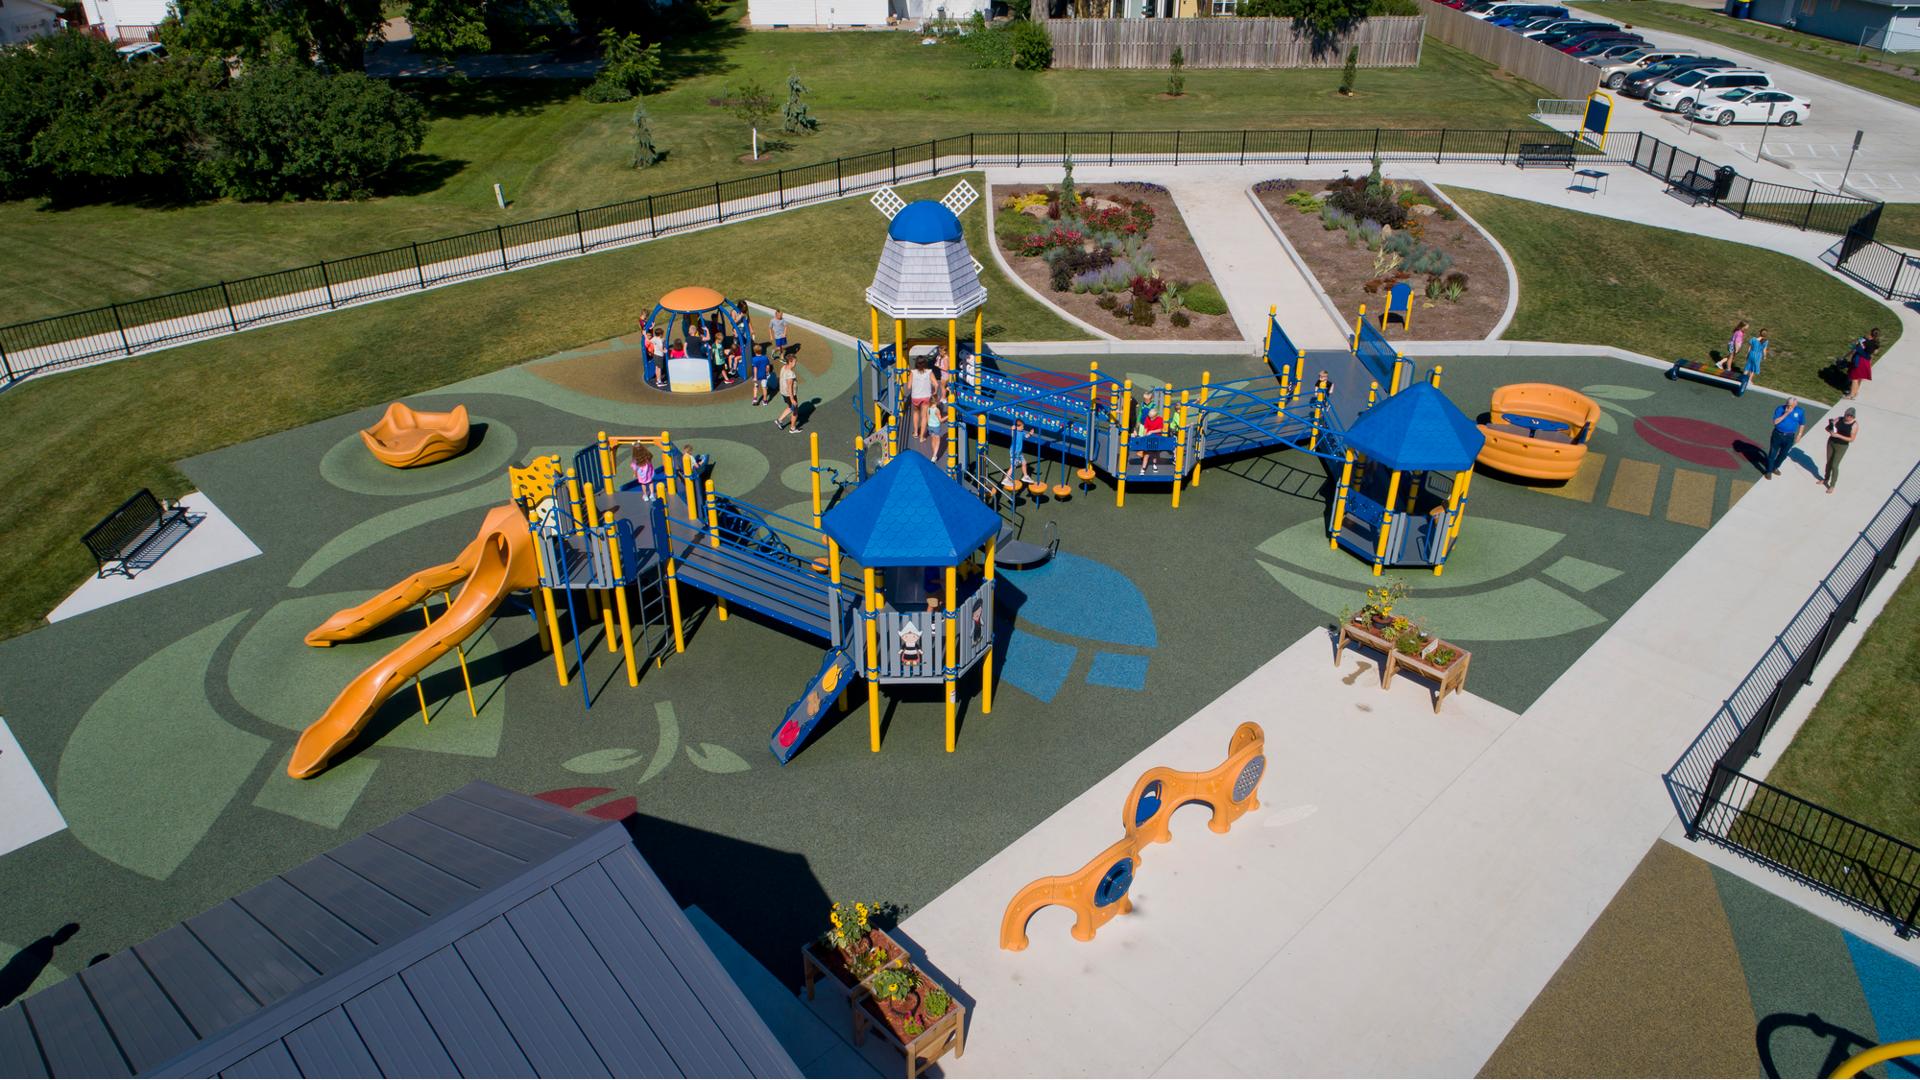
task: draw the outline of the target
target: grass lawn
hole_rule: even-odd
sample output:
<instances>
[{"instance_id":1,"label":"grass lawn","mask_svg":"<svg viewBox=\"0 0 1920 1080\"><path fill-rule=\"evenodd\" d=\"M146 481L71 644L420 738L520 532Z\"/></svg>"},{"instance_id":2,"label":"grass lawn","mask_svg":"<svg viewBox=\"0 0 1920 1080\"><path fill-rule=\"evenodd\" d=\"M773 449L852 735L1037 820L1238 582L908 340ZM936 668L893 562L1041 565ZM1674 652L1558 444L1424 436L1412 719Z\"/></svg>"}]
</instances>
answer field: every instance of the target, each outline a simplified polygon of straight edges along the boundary
<instances>
[{"instance_id":1,"label":"grass lawn","mask_svg":"<svg viewBox=\"0 0 1920 1080\"><path fill-rule=\"evenodd\" d=\"M1580 4L1583 9L1641 27L1680 33L1740 50L1760 58L1828 78L1911 105L1920 105L1920 81L1858 60L1861 51L1853 45L1757 21L1736 21L1722 14L1664 0L1597 0ZM1868 58L1886 59L1890 54L1868 51Z\"/></svg>"},{"instance_id":2,"label":"grass lawn","mask_svg":"<svg viewBox=\"0 0 1920 1080\"><path fill-rule=\"evenodd\" d=\"M1920 734L1920 718L1913 706L1920 689L1920 575L1908 574L1766 779L1771 784L1908 841L1920 844Z\"/></svg>"},{"instance_id":3,"label":"grass lawn","mask_svg":"<svg viewBox=\"0 0 1920 1080\"><path fill-rule=\"evenodd\" d=\"M164 498L182 494L188 487L173 461L632 331L657 296L678 285L703 283L861 335L869 328L863 299L884 234L878 214L857 198L417 294L34 381L0 395L0 473L14 478L14 498L35 512L8 516L0 530L0 637L28 631L90 572L91 563L77 537L133 490L148 485ZM1086 336L1018 289L988 263L981 275L990 293L989 334L997 340L1074 340ZM985 203L980 201L962 217L973 248L985 250ZM902 187L909 198L944 195L955 176ZM964 174L977 188L985 185L978 173Z\"/></svg>"},{"instance_id":4,"label":"grass lawn","mask_svg":"<svg viewBox=\"0 0 1920 1080\"><path fill-rule=\"evenodd\" d=\"M1851 339L1875 326L1897 334L1897 314L1812 266L1782 254L1735 243L1549 207L1477 191L1449 188L1446 193L1498 239L1515 263L1520 283L1518 311L1505 336L1510 339L1605 344L1657 357L1703 358L1709 348L1723 348L1735 319L1771 331L1762 383L1821 403L1836 400L1839 391L1819 374Z\"/></svg>"},{"instance_id":5,"label":"grass lawn","mask_svg":"<svg viewBox=\"0 0 1920 1080\"><path fill-rule=\"evenodd\" d=\"M1884 205L1875 238L1883 243L1910 248L1920 248L1920 204L1908 203L1888 203Z\"/></svg>"},{"instance_id":6,"label":"grass lawn","mask_svg":"<svg viewBox=\"0 0 1920 1080\"><path fill-rule=\"evenodd\" d=\"M589 104L578 81L502 80L453 85L424 79L407 85L427 103L433 117L421 156L385 197L350 203L218 203L162 209L116 204L54 211L28 202L0 203L0 246L13 254L0 267L0 321L34 318L401 245L419 240L787 167L970 131L1233 129L1245 127L1524 127L1539 90L1459 51L1429 40L1417 68L1361 71L1353 98L1338 95L1339 69L1304 71L1188 71L1185 96L1164 101L1165 74L1152 71L1068 71L1037 73L971 69L961 46L922 47L911 33L748 32L732 26L681 44L667 56L676 84L644 101L666 161L643 172L629 168L631 104ZM803 76L821 129L756 163L745 162L750 132L720 105L729 87L750 79L778 92L791 70ZM503 183L512 205L503 213L494 206L493 183Z\"/></svg>"}]
</instances>

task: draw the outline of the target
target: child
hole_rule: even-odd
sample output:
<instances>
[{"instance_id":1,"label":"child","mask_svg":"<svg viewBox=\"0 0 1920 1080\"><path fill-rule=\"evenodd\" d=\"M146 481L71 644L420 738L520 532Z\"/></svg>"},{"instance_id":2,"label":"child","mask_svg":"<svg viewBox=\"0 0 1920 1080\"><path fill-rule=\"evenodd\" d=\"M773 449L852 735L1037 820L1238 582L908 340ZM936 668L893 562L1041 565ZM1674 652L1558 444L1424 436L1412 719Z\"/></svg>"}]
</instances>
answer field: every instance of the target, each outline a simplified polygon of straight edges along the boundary
<instances>
[{"instance_id":1,"label":"child","mask_svg":"<svg viewBox=\"0 0 1920 1080\"><path fill-rule=\"evenodd\" d=\"M1139 470L1144 473L1154 471L1158 453L1167 448L1166 425L1163 406L1159 402L1158 392L1149 392L1146 401L1146 410L1141 421L1139 438L1137 442Z\"/></svg>"},{"instance_id":2,"label":"child","mask_svg":"<svg viewBox=\"0 0 1920 1080\"><path fill-rule=\"evenodd\" d=\"M1016 418L1012 430L1009 461L1006 486L1015 487L1022 483L1032 483L1035 479L1024 457L1026 431L1023 419Z\"/></svg>"},{"instance_id":3,"label":"child","mask_svg":"<svg viewBox=\"0 0 1920 1080\"><path fill-rule=\"evenodd\" d=\"M653 489L656 473L652 452L646 446L636 443L631 447L631 466L636 484L638 485L643 499L650 501L653 497Z\"/></svg>"},{"instance_id":4,"label":"child","mask_svg":"<svg viewBox=\"0 0 1920 1080\"><path fill-rule=\"evenodd\" d=\"M784 353L787 345L788 325L782 310L776 308L768 326L769 331L775 350Z\"/></svg>"},{"instance_id":5,"label":"child","mask_svg":"<svg viewBox=\"0 0 1920 1080\"><path fill-rule=\"evenodd\" d=\"M752 405L756 407L770 402L768 383L770 372L769 363L764 342L755 345L750 364L752 380Z\"/></svg>"},{"instance_id":6,"label":"child","mask_svg":"<svg viewBox=\"0 0 1920 1080\"><path fill-rule=\"evenodd\" d=\"M928 412L934 400L934 378L928 359L923 357L914 362L909 375L912 437L917 441L927 438Z\"/></svg>"},{"instance_id":7,"label":"child","mask_svg":"<svg viewBox=\"0 0 1920 1080\"><path fill-rule=\"evenodd\" d=\"M1728 341L1728 347L1718 366L1722 371L1730 371L1734 363L1739 356L1742 346L1745 342L1748 324L1747 320L1738 320Z\"/></svg>"},{"instance_id":8,"label":"child","mask_svg":"<svg viewBox=\"0 0 1920 1080\"><path fill-rule=\"evenodd\" d=\"M930 445L929 456L937 464L941 464L944 438L944 417L945 407L942 401L935 400L927 410L925 418L926 432Z\"/></svg>"},{"instance_id":9,"label":"child","mask_svg":"<svg viewBox=\"0 0 1920 1080\"><path fill-rule=\"evenodd\" d=\"M1755 379L1759 377L1769 341L1767 328L1760 328L1749 343L1744 369L1750 378Z\"/></svg>"}]
</instances>

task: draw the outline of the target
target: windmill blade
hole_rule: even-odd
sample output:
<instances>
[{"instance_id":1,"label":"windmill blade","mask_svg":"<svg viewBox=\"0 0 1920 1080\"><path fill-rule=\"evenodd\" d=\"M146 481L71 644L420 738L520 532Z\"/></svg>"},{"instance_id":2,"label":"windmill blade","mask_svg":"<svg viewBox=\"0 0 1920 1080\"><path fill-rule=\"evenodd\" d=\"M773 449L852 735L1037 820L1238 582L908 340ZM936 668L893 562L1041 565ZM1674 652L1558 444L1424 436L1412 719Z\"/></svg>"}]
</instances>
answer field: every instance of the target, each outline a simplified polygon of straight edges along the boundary
<instances>
[{"instance_id":1,"label":"windmill blade","mask_svg":"<svg viewBox=\"0 0 1920 1080\"><path fill-rule=\"evenodd\" d=\"M958 217L979 198L978 193L967 181L963 179L939 201Z\"/></svg>"},{"instance_id":2,"label":"windmill blade","mask_svg":"<svg viewBox=\"0 0 1920 1080\"><path fill-rule=\"evenodd\" d=\"M905 207L906 203L891 187L883 187L870 198L870 203L890 221Z\"/></svg>"},{"instance_id":3,"label":"windmill blade","mask_svg":"<svg viewBox=\"0 0 1920 1080\"><path fill-rule=\"evenodd\" d=\"M976 258L971 258L972 264L975 274L977 275L983 271L983 264Z\"/></svg>"}]
</instances>

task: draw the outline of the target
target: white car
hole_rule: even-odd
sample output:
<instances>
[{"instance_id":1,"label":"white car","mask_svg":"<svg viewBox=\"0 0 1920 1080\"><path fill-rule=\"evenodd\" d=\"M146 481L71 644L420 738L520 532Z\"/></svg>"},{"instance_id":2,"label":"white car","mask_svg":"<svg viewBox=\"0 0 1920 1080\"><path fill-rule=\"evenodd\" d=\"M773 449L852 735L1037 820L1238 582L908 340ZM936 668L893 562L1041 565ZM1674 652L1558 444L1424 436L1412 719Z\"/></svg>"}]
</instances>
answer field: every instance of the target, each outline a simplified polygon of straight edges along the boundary
<instances>
[{"instance_id":1,"label":"white car","mask_svg":"<svg viewBox=\"0 0 1920 1080\"><path fill-rule=\"evenodd\" d=\"M1751 90L1740 89L1726 92L1694 106L1693 115L1696 120L1723 125L1737 123L1774 123L1791 128L1807 119L1812 107L1811 100L1774 89Z\"/></svg>"},{"instance_id":2,"label":"white car","mask_svg":"<svg viewBox=\"0 0 1920 1080\"><path fill-rule=\"evenodd\" d=\"M1750 69L1728 68L1724 69L1697 69L1683 73L1656 86L1648 96L1647 103L1652 107L1688 114L1696 103L1735 89L1762 89L1772 87L1771 79L1766 73Z\"/></svg>"}]
</instances>

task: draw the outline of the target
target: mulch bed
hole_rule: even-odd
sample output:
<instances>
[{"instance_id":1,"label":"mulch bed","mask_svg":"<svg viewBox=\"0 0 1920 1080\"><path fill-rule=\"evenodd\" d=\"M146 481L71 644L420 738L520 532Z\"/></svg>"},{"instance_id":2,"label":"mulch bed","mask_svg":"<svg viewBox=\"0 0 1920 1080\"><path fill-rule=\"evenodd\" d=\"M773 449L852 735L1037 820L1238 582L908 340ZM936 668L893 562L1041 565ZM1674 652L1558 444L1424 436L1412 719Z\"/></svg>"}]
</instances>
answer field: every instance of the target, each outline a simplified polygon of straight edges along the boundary
<instances>
[{"instance_id":1,"label":"mulch bed","mask_svg":"<svg viewBox=\"0 0 1920 1080\"><path fill-rule=\"evenodd\" d=\"M1144 340L1238 340L1241 336L1231 314L1207 315L1187 310L1191 324L1184 328L1174 326L1165 315L1157 316L1154 326L1136 326L1100 307L1096 295L1052 291L1047 263L1040 257L1022 257L1007 249L996 236L994 241L1007 263L1020 277L1055 306L1118 338ZM1191 283L1214 281L1170 194L1156 185L1119 184L1076 184L1079 194L1084 197L1117 198L1145 203L1156 213L1148 238L1160 276L1169 281ZM1057 191L1057 185L1013 185L988 188L995 214L1014 213L1001 205L1009 197L1036 191Z\"/></svg>"},{"instance_id":2,"label":"mulch bed","mask_svg":"<svg viewBox=\"0 0 1920 1080\"><path fill-rule=\"evenodd\" d=\"M1487 339L1505 311L1508 297L1508 276L1498 253L1484 235L1464 219L1445 220L1438 214L1424 216L1422 241L1453 257L1453 271L1466 274L1469 286L1456 302L1425 297L1425 278L1416 276L1408 281L1415 288L1411 329L1403 327L1397 317L1384 332L1389 339L1447 340ZM1266 181L1256 189L1262 204L1343 315L1350 319L1364 302L1373 321L1388 301L1385 289L1369 294L1363 286L1376 277L1374 254L1361 245L1350 246L1345 231L1325 229L1318 213L1303 213L1284 201L1294 189L1322 193L1326 182L1317 180ZM1395 180L1396 186L1415 188L1439 206L1446 203L1431 187L1419 182Z\"/></svg>"}]
</instances>

